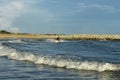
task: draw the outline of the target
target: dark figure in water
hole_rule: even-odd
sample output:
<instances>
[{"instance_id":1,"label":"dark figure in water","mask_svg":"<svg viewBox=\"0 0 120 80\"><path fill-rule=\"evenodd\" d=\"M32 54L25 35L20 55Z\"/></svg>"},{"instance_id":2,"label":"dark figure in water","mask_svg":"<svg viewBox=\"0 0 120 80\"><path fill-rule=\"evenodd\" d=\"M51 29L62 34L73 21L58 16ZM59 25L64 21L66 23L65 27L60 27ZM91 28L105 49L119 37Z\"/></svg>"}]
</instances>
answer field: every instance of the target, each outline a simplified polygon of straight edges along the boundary
<instances>
[{"instance_id":1,"label":"dark figure in water","mask_svg":"<svg viewBox=\"0 0 120 80\"><path fill-rule=\"evenodd\" d=\"M58 37L55 39L59 41L61 39Z\"/></svg>"}]
</instances>

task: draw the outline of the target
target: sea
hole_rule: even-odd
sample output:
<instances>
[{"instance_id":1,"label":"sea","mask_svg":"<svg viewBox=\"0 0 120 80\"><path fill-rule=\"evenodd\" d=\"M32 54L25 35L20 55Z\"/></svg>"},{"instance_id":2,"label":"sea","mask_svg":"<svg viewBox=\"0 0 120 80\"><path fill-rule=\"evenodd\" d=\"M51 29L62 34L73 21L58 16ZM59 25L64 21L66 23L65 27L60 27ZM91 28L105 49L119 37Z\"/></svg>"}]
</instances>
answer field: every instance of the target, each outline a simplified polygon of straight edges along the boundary
<instances>
[{"instance_id":1,"label":"sea","mask_svg":"<svg viewBox=\"0 0 120 80\"><path fill-rule=\"evenodd\" d=\"M106 41L88 40L65 40L57 41L57 42L52 39L17 39L13 38L15 39L0 39L0 80L120 80L120 41Z\"/></svg>"}]
</instances>

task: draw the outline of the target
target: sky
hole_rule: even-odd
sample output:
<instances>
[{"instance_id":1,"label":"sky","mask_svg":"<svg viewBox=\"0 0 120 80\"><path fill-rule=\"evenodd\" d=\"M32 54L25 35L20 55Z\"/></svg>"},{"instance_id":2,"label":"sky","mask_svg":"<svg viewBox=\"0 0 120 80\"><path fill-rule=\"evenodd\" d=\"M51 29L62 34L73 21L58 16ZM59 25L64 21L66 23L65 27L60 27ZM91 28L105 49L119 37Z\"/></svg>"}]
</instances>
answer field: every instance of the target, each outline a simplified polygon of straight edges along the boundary
<instances>
[{"instance_id":1,"label":"sky","mask_svg":"<svg viewBox=\"0 0 120 80\"><path fill-rule=\"evenodd\" d=\"M49 34L120 34L120 4L119 6L120 0L0 0L0 29L3 30L3 29L8 31L15 32L30 33Z\"/></svg>"}]
</instances>

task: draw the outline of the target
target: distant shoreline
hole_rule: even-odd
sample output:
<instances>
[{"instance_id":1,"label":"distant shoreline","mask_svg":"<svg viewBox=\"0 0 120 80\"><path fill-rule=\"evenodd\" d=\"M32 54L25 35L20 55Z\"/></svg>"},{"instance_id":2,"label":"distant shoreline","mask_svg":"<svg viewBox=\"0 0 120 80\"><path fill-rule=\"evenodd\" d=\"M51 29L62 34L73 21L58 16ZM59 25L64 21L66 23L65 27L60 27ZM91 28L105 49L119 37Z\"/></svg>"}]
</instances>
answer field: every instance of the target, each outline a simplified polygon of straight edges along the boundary
<instances>
[{"instance_id":1,"label":"distant shoreline","mask_svg":"<svg viewBox=\"0 0 120 80\"><path fill-rule=\"evenodd\" d=\"M56 39L58 36L60 39L75 40L120 40L120 36L118 33L117 35L111 34L73 34L69 35L59 34L17 34L11 33L13 34L0 34L0 38L2 39L9 38L24 38L39 39Z\"/></svg>"}]
</instances>

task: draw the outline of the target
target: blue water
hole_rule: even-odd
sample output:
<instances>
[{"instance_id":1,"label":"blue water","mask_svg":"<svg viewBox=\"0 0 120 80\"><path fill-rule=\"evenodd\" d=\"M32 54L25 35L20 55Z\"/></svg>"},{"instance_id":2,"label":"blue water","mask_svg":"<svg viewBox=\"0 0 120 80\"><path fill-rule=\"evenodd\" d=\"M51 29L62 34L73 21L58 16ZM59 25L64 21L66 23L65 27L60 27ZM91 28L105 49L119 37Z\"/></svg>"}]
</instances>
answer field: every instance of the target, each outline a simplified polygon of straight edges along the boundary
<instances>
[{"instance_id":1,"label":"blue water","mask_svg":"<svg viewBox=\"0 0 120 80\"><path fill-rule=\"evenodd\" d=\"M55 42L51 39L47 40L43 39L44 40L38 39L1 39L0 42L0 79L3 80L52 80L120 80L120 41L101 41L81 40L72 40L66 41L68 40L63 40L60 42Z\"/></svg>"}]
</instances>

